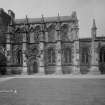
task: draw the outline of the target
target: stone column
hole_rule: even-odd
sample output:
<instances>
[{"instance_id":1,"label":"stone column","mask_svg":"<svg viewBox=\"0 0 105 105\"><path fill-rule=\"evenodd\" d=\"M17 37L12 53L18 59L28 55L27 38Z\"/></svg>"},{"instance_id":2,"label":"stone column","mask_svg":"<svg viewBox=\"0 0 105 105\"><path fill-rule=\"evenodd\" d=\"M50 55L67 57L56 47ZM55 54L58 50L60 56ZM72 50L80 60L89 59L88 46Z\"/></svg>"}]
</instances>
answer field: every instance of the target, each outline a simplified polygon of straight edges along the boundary
<instances>
[{"instance_id":1,"label":"stone column","mask_svg":"<svg viewBox=\"0 0 105 105\"><path fill-rule=\"evenodd\" d=\"M91 30L91 35L92 39L91 44L91 66L89 74L99 74L98 61L98 52L96 50L98 46L98 44L99 43L95 42L97 31L96 22L95 24L95 19L93 19L93 24Z\"/></svg>"},{"instance_id":2,"label":"stone column","mask_svg":"<svg viewBox=\"0 0 105 105\"><path fill-rule=\"evenodd\" d=\"M11 48L10 37L10 33L9 33L7 34L6 35L6 46L5 55L7 58L7 65L11 64L10 63L11 55L10 54Z\"/></svg>"},{"instance_id":3,"label":"stone column","mask_svg":"<svg viewBox=\"0 0 105 105\"><path fill-rule=\"evenodd\" d=\"M73 70L73 74L79 74L80 72L80 62L79 64L80 60L79 57L80 59L79 52L79 40L78 36L79 38L79 33L78 22L74 24L73 24L72 28L73 32L72 30L72 34L74 37L73 36L74 44L74 51L73 49L74 53L73 56L74 54L73 61L74 69Z\"/></svg>"},{"instance_id":4,"label":"stone column","mask_svg":"<svg viewBox=\"0 0 105 105\"><path fill-rule=\"evenodd\" d=\"M34 32L30 32L30 43L32 44L33 43L34 44L35 43L34 36L35 33Z\"/></svg>"},{"instance_id":5,"label":"stone column","mask_svg":"<svg viewBox=\"0 0 105 105\"><path fill-rule=\"evenodd\" d=\"M99 43L95 43L93 40L91 43L91 66L89 74L100 74L98 64L98 52L96 50L98 46L97 44Z\"/></svg>"},{"instance_id":6,"label":"stone column","mask_svg":"<svg viewBox=\"0 0 105 105\"><path fill-rule=\"evenodd\" d=\"M44 41L43 37L45 36L43 36L44 34L43 30L41 33L39 47L39 55L40 53L39 57L40 55L39 60L39 74L44 74L45 70L44 63Z\"/></svg>"},{"instance_id":7,"label":"stone column","mask_svg":"<svg viewBox=\"0 0 105 105\"><path fill-rule=\"evenodd\" d=\"M10 74L11 72L9 67L11 63L11 46L10 37L10 33L8 33L10 32L6 33L6 44L5 55L7 58L7 74Z\"/></svg>"},{"instance_id":8,"label":"stone column","mask_svg":"<svg viewBox=\"0 0 105 105\"><path fill-rule=\"evenodd\" d=\"M23 37L22 50L23 62L23 70L22 74L27 74L27 60L25 52L26 52L27 48L27 36L26 35L28 34L24 33L23 32Z\"/></svg>"},{"instance_id":9,"label":"stone column","mask_svg":"<svg viewBox=\"0 0 105 105\"><path fill-rule=\"evenodd\" d=\"M74 42L74 53L73 66L74 64L73 74L79 74L80 73L79 60L79 41L77 40L75 41Z\"/></svg>"},{"instance_id":10,"label":"stone column","mask_svg":"<svg viewBox=\"0 0 105 105\"><path fill-rule=\"evenodd\" d=\"M59 74L57 75L62 74L62 70L61 57L61 43L60 36L60 32L61 31L57 30L57 36L56 34L57 38L56 49L56 74Z\"/></svg>"},{"instance_id":11,"label":"stone column","mask_svg":"<svg viewBox=\"0 0 105 105\"><path fill-rule=\"evenodd\" d=\"M48 33L49 32L45 31L45 42L48 42Z\"/></svg>"}]
</instances>

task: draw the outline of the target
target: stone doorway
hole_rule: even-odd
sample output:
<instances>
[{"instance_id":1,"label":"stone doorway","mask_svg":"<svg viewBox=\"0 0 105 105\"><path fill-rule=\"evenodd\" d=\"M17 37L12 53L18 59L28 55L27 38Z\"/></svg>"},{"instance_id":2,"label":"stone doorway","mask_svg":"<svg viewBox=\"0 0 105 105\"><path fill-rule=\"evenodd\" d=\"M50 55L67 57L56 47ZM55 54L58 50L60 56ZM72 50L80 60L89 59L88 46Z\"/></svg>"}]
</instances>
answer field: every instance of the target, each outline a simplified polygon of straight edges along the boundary
<instances>
[{"instance_id":1,"label":"stone doorway","mask_svg":"<svg viewBox=\"0 0 105 105\"><path fill-rule=\"evenodd\" d=\"M38 73L38 67L37 62L34 62L33 65L33 73Z\"/></svg>"},{"instance_id":2,"label":"stone doorway","mask_svg":"<svg viewBox=\"0 0 105 105\"><path fill-rule=\"evenodd\" d=\"M35 61L34 61L29 64L29 68L28 72L29 74L33 74L38 73L38 63Z\"/></svg>"},{"instance_id":3,"label":"stone doorway","mask_svg":"<svg viewBox=\"0 0 105 105\"><path fill-rule=\"evenodd\" d=\"M101 74L105 74L105 47L101 47L100 49L99 56L99 69L101 73Z\"/></svg>"}]
</instances>

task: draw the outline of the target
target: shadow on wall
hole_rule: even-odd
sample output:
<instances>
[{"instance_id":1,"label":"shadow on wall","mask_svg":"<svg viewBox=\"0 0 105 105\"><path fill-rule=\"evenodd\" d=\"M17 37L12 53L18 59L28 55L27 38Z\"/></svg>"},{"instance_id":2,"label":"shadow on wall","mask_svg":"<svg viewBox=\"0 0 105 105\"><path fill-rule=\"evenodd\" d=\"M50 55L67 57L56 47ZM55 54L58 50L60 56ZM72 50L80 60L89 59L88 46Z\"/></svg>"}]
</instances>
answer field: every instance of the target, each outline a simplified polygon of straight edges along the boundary
<instances>
[{"instance_id":1,"label":"shadow on wall","mask_svg":"<svg viewBox=\"0 0 105 105\"><path fill-rule=\"evenodd\" d=\"M101 74L105 74L105 63L99 63L99 69L101 73Z\"/></svg>"},{"instance_id":2,"label":"shadow on wall","mask_svg":"<svg viewBox=\"0 0 105 105\"><path fill-rule=\"evenodd\" d=\"M6 66L7 60L5 56L5 54L4 56L1 52L0 55L0 75L5 75L7 71L6 70Z\"/></svg>"}]
</instances>

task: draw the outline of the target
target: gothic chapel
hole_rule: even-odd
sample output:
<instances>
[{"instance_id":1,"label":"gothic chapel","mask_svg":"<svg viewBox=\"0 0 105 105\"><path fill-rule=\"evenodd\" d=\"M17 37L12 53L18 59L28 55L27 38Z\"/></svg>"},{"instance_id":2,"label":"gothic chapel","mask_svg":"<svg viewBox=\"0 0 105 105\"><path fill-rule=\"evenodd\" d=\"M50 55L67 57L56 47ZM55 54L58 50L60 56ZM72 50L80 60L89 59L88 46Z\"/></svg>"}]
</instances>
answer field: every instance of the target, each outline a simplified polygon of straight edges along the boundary
<instances>
[{"instance_id":1,"label":"gothic chapel","mask_svg":"<svg viewBox=\"0 0 105 105\"><path fill-rule=\"evenodd\" d=\"M9 9L7 14L3 9L0 9L0 74L12 74L10 73L17 74L15 73L24 74L55 74L59 75L64 74L105 74L105 37L97 37L97 29L96 24L94 18L92 23L91 32L91 37L85 38L79 38L79 30L78 19L75 11L73 12L72 12L71 16L62 16L50 17L32 18L28 18L26 15L26 18L22 19L15 19L15 15L13 11Z\"/></svg>"}]
</instances>

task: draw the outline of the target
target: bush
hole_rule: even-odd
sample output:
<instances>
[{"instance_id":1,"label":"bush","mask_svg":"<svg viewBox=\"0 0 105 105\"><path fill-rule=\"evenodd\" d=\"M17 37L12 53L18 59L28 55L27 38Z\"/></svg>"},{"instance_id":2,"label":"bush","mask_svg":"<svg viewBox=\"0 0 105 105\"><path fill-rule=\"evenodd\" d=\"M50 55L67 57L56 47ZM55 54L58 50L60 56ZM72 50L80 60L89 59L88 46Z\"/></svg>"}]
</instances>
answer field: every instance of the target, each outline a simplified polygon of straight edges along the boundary
<instances>
[{"instance_id":1,"label":"bush","mask_svg":"<svg viewBox=\"0 0 105 105\"><path fill-rule=\"evenodd\" d=\"M0 67L0 73L1 75L5 75L7 72L6 67Z\"/></svg>"}]
</instances>

